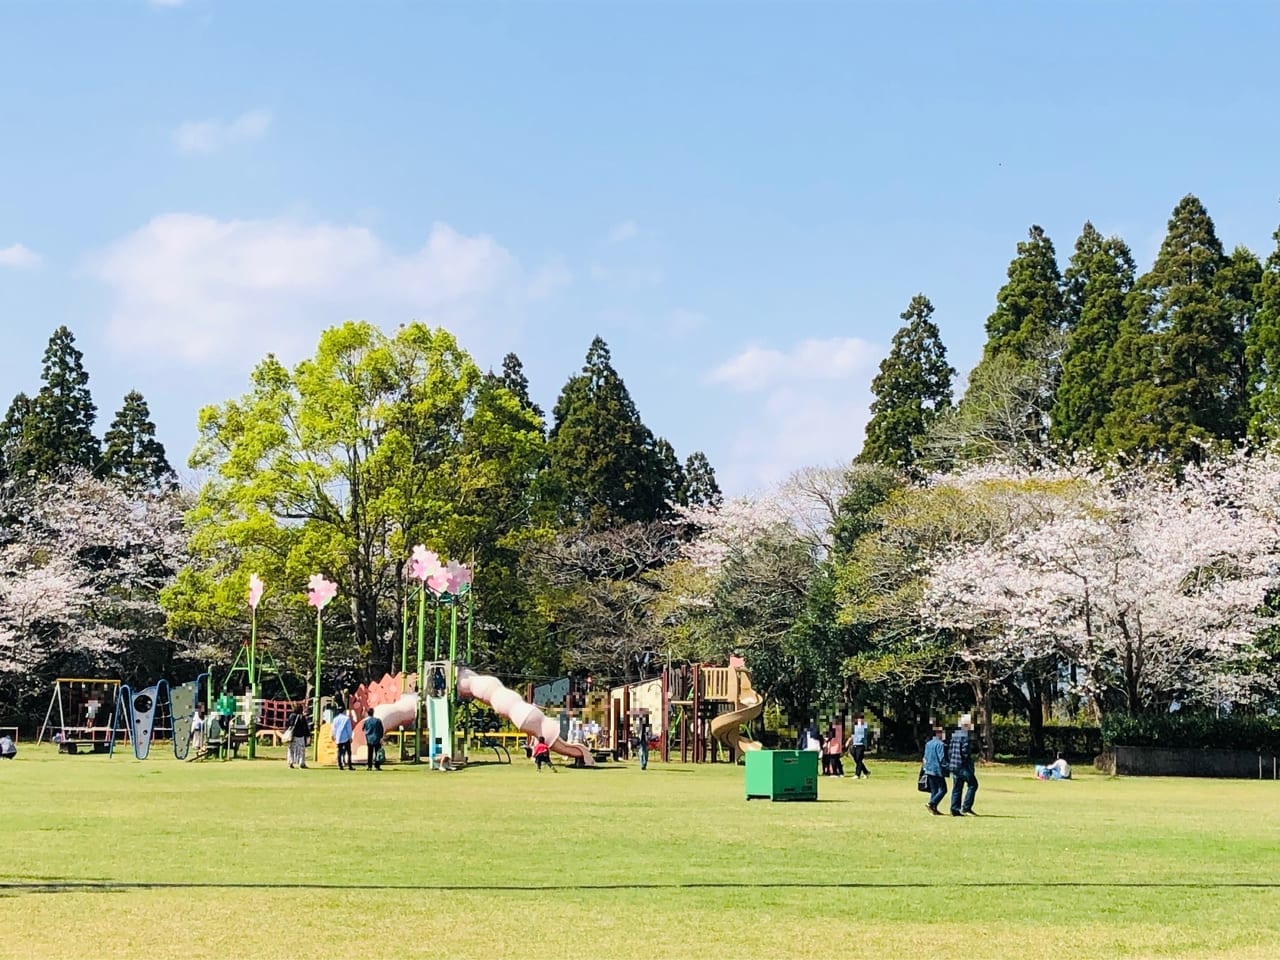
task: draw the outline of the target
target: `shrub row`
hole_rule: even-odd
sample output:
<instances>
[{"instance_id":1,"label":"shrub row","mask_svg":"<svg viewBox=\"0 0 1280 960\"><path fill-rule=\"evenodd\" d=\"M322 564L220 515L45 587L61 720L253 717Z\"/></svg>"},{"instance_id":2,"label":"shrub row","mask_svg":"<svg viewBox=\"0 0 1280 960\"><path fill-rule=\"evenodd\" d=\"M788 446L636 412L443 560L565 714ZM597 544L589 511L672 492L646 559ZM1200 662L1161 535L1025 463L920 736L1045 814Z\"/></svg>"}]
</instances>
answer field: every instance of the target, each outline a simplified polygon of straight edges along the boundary
<instances>
[{"instance_id":1,"label":"shrub row","mask_svg":"<svg viewBox=\"0 0 1280 960\"><path fill-rule=\"evenodd\" d=\"M1045 724L1043 728L1044 750L1042 755L1051 758L1058 753L1071 757L1092 757L1101 752L1103 739L1100 727L1089 725L1059 724ZM1039 759L1041 752L1032 750L1030 727L1024 723L1003 722L998 720L991 726L996 755Z\"/></svg>"},{"instance_id":2,"label":"shrub row","mask_svg":"<svg viewBox=\"0 0 1280 960\"><path fill-rule=\"evenodd\" d=\"M1280 750L1280 717L1250 716L1235 715L1220 717L1209 714L1180 712L1172 714L1146 715L1115 714L1105 717L1102 726L1102 739L1108 745L1181 748L1209 748L1274 752Z\"/></svg>"}]
</instances>

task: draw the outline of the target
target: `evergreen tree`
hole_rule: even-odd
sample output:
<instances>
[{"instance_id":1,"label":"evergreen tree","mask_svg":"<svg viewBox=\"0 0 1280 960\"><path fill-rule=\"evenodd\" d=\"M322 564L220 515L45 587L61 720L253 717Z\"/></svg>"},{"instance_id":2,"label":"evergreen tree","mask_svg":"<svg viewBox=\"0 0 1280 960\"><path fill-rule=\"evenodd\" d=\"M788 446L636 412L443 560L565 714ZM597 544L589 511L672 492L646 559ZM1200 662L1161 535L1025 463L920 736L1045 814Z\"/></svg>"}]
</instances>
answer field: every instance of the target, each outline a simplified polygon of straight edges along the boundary
<instances>
[{"instance_id":1,"label":"evergreen tree","mask_svg":"<svg viewBox=\"0 0 1280 960\"><path fill-rule=\"evenodd\" d=\"M683 502L691 506L719 506L723 501L723 495L718 485L714 470L707 457L702 451L694 451L686 460L684 468L685 490Z\"/></svg>"},{"instance_id":2,"label":"evergreen tree","mask_svg":"<svg viewBox=\"0 0 1280 960\"><path fill-rule=\"evenodd\" d=\"M1249 437L1256 441L1268 441L1280 438L1280 228L1272 234L1277 245L1268 258L1255 289L1257 312L1255 320L1246 333L1247 361L1251 386L1248 431Z\"/></svg>"},{"instance_id":3,"label":"evergreen tree","mask_svg":"<svg viewBox=\"0 0 1280 960\"><path fill-rule=\"evenodd\" d=\"M1247 355L1250 332L1256 321L1259 309L1259 286L1263 277L1263 268L1255 253L1242 246L1237 245L1216 276L1217 293L1227 313L1227 321L1230 334L1225 344L1224 359L1228 367L1228 386L1225 400L1224 421L1228 426L1222 437L1238 443L1246 436L1250 417L1250 401L1254 388Z\"/></svg>"},{"instance_id":4,"label":"evergreen tree","mask_svg":"<svg viewBox=\"0 0 1280 960\"><path fill-rule=\"evenodd\" d=\"M996 308L986 321L987 339L982 358L970 376L970 386L961 407L971 398L974 384L1005 379L1011 362L1022 368L1021 379L1041 385L1033 398L1032 411L1020 427L1019 445L1039 446L1045 440L1053 397L1060 369L1063 336L1069 320L1053 243L1040 226L1032 225L1027 240L1018 244L1016 256L1009 265L1006 284L998 291ZM989 377L985 368L994 363L1002 369L999 376Z\"/></svg>"},{"instance_id":5,"label":"evergreen tree","mask_svg":"<svg viewBox=\"0 0 1280 960\"><path fill-rule=\"evenodd\" d=\"M899 317L907 322L894 334L890 352L882 362L872 385L874 399L862 449L857 458L861 463L878 463L901 468L910 468L920 456L922 442L938 413L951 407L953 368L948 364L938 328L932 319L934 308L927 297L918 293Z\"/></svg>"},{"instance_id":6,"label":"evergreen tree","mask_svg":"<svg viewBox=\"0 0 1280 960\"><path fill-rule=\"evenodd\" d=\"M24 477L31 466L29 459L29 433L32 401L24 392L20 392L14 398L3 419L0 423L0 480L18 479Z\"/></svg>"},{"instance_id":7,"label":"evergreen tree","mask_svg":"<svg viewBox=\"0 0 1280 960\"><path fill-rule=\"evenodd\" d=\"M996 308L986 322L987 340L984 350L984 359L998 353L1011 352L1023 359L1030 359L1041 355L1044 342L1061 333L1068 319L1062 288L1062 277L1058 268L1053 243L1038 224L1030 227L1028 240L1018 244L1016 256L1009 265L1006 284L998 291Z\"/></svg>"},{"instance_id":8,"label":"evergreen tree","mask_svg":"<svg viewBox=\"0 0 1280 960\"><path fill-rule=\"evenodd\" d=\"M522 405L531 410L542 420L544 414L540 407L532 401L529 392L529 383L523 369L522 360L512 351L503 358L502 373L498 379L502 386L515 395Z\"/></svg>"},{"instance_id":9,"label":"evergreen tree","mask_svg":"<svg viewBox=\"0 0 1280 960\"><path fill-rule=\"evenodd\" d=\"M1232 316L1218 288L1218 274L1227 262L1210 217L1198 199L1189 195L1180 200L1169 221L1167 234L1151 269L1139 279L1130 296L1126 318L1110 362L1109 376L1116 387L1112 408L1104 420L1100 447L1111 452L1167 458L1175 462L1198 458L1204 443L1239 435L1238 410L1232 394L1232 357L1238 348L1233 344Z\"/></svg>"},{"instance_id":10,"label":"evergreen tree","mask_svg":"<svg viewBox=\"0 0 1280 960\"><path fill-rule=\"evenodd\" d=\"M43 358L42 386L33 402L28 431L30 468L39 476L49 476L66 467L96 468L100 457L99 443L93 432L96 410L88 386L88 375L83 366L83 354L74 346L75 338L66 326L61 326L51 336Z\"/></svg>"},{"instance_id":11,"label":"evergreen tree","mask_svg":"<svg viewBox=\"0 0 1280 960\"><path fill-rule=\"evenodd\" d=\"M1110 409L1115 385L1109 380L1110 358L1125 318L1127 297L1134 283L1135 267L1129 247L1118 237L1105 238L1087 221L1065 275L1066 304L1070 318L1060 378L1052 407L1050 437L1072 449L1091 448Z\"/></svg>"},{"instance_id":12,"label":"evergreen tree","mask_svg":"<svg viewBox=\"0 0 1280 960\"><path fill-rule=\"evenodd\" d=\"M674 449L670 442L664 438L658 438L654 445L654 451L661 475L665 483L664 502L671 505L678 504L687 505L687 479L683 468L677 457Z\"/></svg>"},{"instance_id":13,"label":"evergreen tree","mask_svg":"<svg viewBox=\"0 0 1280 960\"><path fill-rule=\"evenodd\" d=\"M560 489L567 520L597 527L611 526L620 522L656 520L667 515L667 495L675 484L660 456L654 436L643 423L625 385L612 366L609 350L602 338L594 338L581 373L568 379L553 410L553 425L549 438L549 471Z\"/></svg>"},{"instance_id":14,"label":"evergreen tree","mask_svg":"<svg viewBox=\"0 0 1280 960\"><path fill-rule=\"evenodd\" d=\"M100 477L117 479L129 490L155 490L174 487L176 476L166 457L164 447L156 438L156 428L150 417L148 405L140 392L135 390L128 393L105 435L105 447L97 472Z\"/></svg>"}]
</instances>

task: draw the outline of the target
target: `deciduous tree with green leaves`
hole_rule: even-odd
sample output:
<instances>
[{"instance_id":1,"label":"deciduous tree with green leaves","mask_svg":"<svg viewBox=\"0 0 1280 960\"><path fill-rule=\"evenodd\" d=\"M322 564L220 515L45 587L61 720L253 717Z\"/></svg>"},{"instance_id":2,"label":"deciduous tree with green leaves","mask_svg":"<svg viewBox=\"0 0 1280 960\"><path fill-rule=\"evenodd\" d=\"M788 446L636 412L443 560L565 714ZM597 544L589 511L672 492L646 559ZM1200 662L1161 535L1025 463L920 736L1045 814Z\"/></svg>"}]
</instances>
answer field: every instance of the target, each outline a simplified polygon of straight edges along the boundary
<instances>
[{"instance_id":1,"label":"deciduous tree with green leaves","mask_svg":"<svg viewBox=\"0 0 1280 960\"><path fill-rule=\"evenodd\" d=\"M375 672L389 668L400 646L399 611L404 588L402 569L415 542L462 560L520 519L522 489L504 490L513 473L526 471L541 458L539 422L503 387L479 397L481 373L450 333L413 322L389 336L371 324L351 322L323 332L315 355L290 370L270 355L253 372L250 390L243 397L201 410L199 439L191 465L211 473L188 520L198 564L186 570L164 597L173 630L214 633L243 620L243 580L256 570L299 618L305 617L304 585L317 570L336 582L349 604L347 631L334 629L335 640L355 643L361 665ZM284 656L305 665L310 644L283 637ZM483 603L483 574L477 569L477 596Z\"/></svg>"}]
</instances>

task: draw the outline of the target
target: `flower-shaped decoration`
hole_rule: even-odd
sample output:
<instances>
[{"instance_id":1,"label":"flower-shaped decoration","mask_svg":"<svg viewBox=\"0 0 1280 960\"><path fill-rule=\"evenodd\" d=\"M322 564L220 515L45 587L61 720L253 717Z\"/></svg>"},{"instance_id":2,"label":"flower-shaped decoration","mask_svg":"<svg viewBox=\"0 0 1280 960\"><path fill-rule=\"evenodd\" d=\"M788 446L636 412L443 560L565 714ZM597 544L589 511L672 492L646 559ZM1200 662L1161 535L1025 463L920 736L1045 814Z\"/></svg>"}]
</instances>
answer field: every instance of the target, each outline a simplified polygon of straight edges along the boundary
<instances>
[{"instance_id":1,"label":"flower-shaped decoration","mask_svg":"<svg viewBox=\"0 0 1280 960\"><path fill-rule=\"evenodd\" d=\"M248 595L248 602L251 608L256 610L264 591L264 584L258 574L254 573L249 576Z\"/></svg>"},{"instance_id":2,"label":"flower-shaped decoration","mask_svg":"<svg viewBox=\"0 0 1280 960\"><path fill-rule=\"evenodd\" d=\"M308 583L308 603L321 611L333 597L337 594L337 587L336 583L329 581L321 574L312 574Z\"/></svg>"},{"instance_id":3,"label":"flower-shaped decoration","mask_svg":"<svg viewBox=\"0 0 1280 960\"><path fill-rule=\"evenodd\" d=\"M447 592L455 595L461 593L462 589L471 583L472 575L470 568L455 561L450 561L448 565L449 583Z\"/></svg>"},{"instance_id":4,"label":"flower-shaped decoration","mask_svg":"<svg viewBox=\"0 0 1280 960\"><path fill-rule=\"evenodd\" d=\"M440 573L444 568L438 555L433 551L428 550L424 545L419 544L413 548L409 566L409 573L412 578L425 582Z\"/></svg>"}]
</instances>

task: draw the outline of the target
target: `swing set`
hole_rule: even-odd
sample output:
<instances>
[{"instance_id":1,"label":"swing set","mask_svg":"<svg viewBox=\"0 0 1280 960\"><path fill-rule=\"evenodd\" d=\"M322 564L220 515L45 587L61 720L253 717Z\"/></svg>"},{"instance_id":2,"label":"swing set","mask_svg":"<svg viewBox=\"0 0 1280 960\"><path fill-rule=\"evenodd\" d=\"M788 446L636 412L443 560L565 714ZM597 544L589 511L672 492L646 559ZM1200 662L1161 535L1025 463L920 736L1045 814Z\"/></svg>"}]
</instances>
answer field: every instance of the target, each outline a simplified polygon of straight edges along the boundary
<instances>
[{"instance_id":1,"label":"swing set","mask_svg":"<svg viewBox=\"0 0 1280 960\"><path fill-rule=\"evenodd\" d=\"M42 744L48 735L49 741L58 744L59 751L70 754L85 752L101 753L110 751L115 712L121 681L96 678L57 678L47 712L36 741Z\"/></svg>"}]
</instances>

